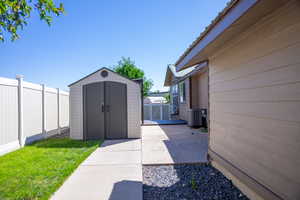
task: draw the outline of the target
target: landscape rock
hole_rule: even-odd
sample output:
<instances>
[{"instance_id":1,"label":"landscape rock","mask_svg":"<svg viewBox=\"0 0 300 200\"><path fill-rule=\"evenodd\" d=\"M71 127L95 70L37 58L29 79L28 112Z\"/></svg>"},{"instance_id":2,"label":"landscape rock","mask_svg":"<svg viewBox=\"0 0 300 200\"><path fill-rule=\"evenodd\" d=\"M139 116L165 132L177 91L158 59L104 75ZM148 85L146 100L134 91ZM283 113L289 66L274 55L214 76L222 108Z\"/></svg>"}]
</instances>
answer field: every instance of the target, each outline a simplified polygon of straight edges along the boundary
<instances>
[{"instance_id":1,"label":"landscape rock","mask_svg":"<svg viewBox=\"0 0 300 200\"><path fill-rule=\"evenodd\" d=\"M182 164L180 165L170 165L148 166L143 166L143 196L144 200L190 200L248 200L248 198L238 189L232 184L231 180L229 180L220 172L209 164Z\"/></svg>"}]
</instances>

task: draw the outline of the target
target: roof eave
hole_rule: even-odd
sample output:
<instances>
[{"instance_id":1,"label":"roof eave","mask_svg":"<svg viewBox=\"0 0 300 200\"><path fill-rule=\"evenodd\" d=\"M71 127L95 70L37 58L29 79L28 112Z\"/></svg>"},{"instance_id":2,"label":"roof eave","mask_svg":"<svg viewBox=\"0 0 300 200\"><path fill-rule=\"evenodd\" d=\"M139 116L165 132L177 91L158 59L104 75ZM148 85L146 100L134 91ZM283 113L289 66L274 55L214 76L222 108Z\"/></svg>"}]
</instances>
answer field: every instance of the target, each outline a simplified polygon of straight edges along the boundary
<instances>
[{"instance_id":1,"label":"roof eave","mask_svg":"<svg viewBox=\"0 0 300 200\"><path fill-rule=\"evenodd\" d=\"M166 72L164 84L165 87L171 86L171 85L172 79L171 81L172 77L172 73L168 65Z\"/></svg>"},{"instance_id":2,"label":"roof eave","mask_svg":"<svg viewBox=\"0 0 300 200\"><path fill-rule=\"evenodd\" d=\"M197 67L195 69L184 76L177 79L173 81L173 84L176 84L186 79L195 75L195 74L202 73L206 70L208 69L208 61L205 61L197 65Z\"/></svg>"},{"instance_id":3,"label":"roof eave","mask_svg":"<svg viewBox=\"0 0 300 200\"><path fill-rule=\"evenodd\" d=\"M285 0L233 0L209 26L208 30L204 31L196 41L186 51L179 59L176 63L176 71L180 71L187 68L199 63L205 60L209 60L215 53L234 38L242 33L248 29L253 25L263 18L282 6L288 2Z\"/></svg>"},{"instance_id":4,"label":"roof eave","mask_svg":"<svg viewBox=\"0 0 300 200\"><path fill-rule=\"evenodd\" d=\"M193 58L198 55L211 43L218 37L230 26L246 12L259 1L257 0L233 0L229 4L219 15L212 23L212 24L208 26L207 30L202 33L199 37L186 51L179 59L176 63L176 71L180 71L191 66L195 65L197 62L193 62ZM198 56L198 62L208 59L207 54L202 56Z\"/></svg>"}]
</instances>

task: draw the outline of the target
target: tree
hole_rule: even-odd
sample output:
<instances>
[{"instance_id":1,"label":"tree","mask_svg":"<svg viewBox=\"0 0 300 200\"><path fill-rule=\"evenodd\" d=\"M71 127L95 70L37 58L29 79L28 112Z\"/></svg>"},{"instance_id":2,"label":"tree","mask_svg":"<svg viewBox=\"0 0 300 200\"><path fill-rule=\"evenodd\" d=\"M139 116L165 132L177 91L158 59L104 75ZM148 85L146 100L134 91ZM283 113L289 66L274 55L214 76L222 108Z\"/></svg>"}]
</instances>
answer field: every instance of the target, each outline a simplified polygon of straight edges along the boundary
<instances>
[{"instance_id":1,"label":"tree","mask_svg":"<svg viewBox=\"0 0 300 200\"><path fill-rule=\"evenodd\" d=\"M58 16L64 12L64 8L62 2L57 7L53 1L54 0L0 0L0 40L4 42L4 32L7 32L11 36L11 40L13 41L19 38L18 31L19 29L23 29L24 25L27 25L27 21L30 16L32 9L36 9L39 15L41 20L46 22L49 25L51 25L52 19L52 14Z\"/></svg>"},{"instance_id":2,"label":"tree","mask_svg":"<svg viewBox=\"0 0 300 200\"><path fill-rule=\"evenodd\" d=\"M135 79L142 78L143 80L143 97L148 96L148 94L150 90L153 85L153 83L151 79L147 79L144 74L143 70L139 69L135 64L130 58L126 58L122 57L122 58L118 63L118 65L114 66L114 71L121 75L125 76L131 79Z\"/></svg>"},{"instance_id":3,"label":"tree","mask_svg":"<svg viewBox=\"0 0 300 200\"><path fill-rule=\"evenodd\" d=\"M166 103L170 103L170 97L171 99L170 94L171 93L168 93L164 96L166 100Z\"/></svg>"}]
</instances>

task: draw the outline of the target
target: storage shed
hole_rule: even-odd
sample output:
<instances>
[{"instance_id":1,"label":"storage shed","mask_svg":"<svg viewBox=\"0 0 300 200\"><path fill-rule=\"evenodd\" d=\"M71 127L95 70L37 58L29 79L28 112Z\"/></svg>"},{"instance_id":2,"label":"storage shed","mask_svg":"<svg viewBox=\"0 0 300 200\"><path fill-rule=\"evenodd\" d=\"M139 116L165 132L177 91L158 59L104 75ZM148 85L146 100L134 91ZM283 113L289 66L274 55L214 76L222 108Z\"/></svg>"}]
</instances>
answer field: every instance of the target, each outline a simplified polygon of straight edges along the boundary
<instances>
[{"instance_id":1,"label":"storage shed","mask_svg":"<svg viewBox=\"0 0 300 200\"><path fill-rule=\"evenodd\" d=\"M115 139L140 138L141 134L141 111L141 82L126 78L107 68L102 68L90 74L79 80L69 85L70 89L70 137L74 139L94 140L101 139Z\"/></svg>"}]
</instances>

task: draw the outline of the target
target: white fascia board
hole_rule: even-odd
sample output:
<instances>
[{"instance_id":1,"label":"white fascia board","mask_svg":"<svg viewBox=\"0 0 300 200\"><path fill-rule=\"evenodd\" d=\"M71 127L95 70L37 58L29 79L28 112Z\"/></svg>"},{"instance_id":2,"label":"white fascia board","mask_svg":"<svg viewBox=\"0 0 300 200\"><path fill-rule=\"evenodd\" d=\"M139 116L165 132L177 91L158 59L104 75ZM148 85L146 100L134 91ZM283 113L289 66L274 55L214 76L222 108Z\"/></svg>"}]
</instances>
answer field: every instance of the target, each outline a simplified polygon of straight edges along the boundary
<instances>
[{"instance_id":1,"label":"white fascia board","mask_svg":"<svg viewBox=\"0 0 300 200\"><path fill-rule=\"evenodd\" d=\"M220 21L205 35L203 39L201 39L199 43L181 60L179 64L176 65L176 71L180 71L181 70L197 55L209 44L212 42L220 35L231 25L238 19L248 10L254 5L255 5L258 0L242 0L226 14L221 21Z\"/></svg>"}]
</instances>

